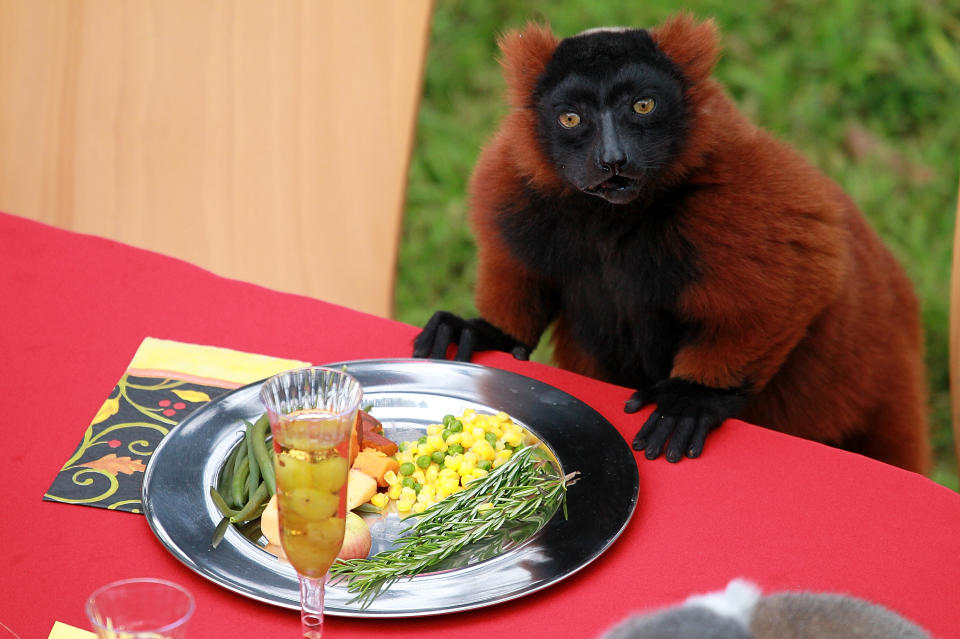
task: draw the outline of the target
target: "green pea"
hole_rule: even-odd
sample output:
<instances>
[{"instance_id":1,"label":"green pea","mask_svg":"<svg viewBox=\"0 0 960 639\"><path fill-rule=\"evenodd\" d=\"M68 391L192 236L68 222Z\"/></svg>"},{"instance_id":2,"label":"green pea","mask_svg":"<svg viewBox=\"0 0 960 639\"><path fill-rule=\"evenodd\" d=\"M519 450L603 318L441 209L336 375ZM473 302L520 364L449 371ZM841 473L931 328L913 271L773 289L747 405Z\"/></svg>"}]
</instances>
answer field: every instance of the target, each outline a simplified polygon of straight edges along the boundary
<instances>
[{"instance_id":1,"label":"green pea","mask_svg":"<svg viewBox=\"0 0 960 639\"><path fill-rule=\"evenodd\" d=\"M413 488L416 493L420 492L422 488L422 484L418 482L414 482L413 487Z\"/></svg>"},{"instance_id":2,"label":"green pea","mask_svg":"<svg viewBox=\"0 0 960 639\"><path fill-rule=\"evenodd\" d=\"M449 446L447 450L447 454L450 455L462 454L464 451L464 447L459 444L454 444Z\"/></svg>"},{"instance_id":3,"label":"green pea","mask_svg":"<svg viewBox=\"0 0 960 639\"><path fill-rule=\"evenodd\" d=\"M489 471L492 467L492 462L488 460L482 460L477 463L477 468Z\"/></svg>"},{"instance_id":4,"label":"green pea","mask_svg":"<svg viewBox=\"0 0 960 639\"><path fill-rule=\"evenodd\" d=\"M436 451L431 454L431 459L434 463L441 464L444 462L446 455L443 451Z\"/></svg>"},{"instance_id":5,"label":"green pea","mask_svg":"<svg viewBox=\"0 0 960 639\"><path fill-rule=\"evenodd\" d=\"M487 432L484 436L486 440L491 446L495 446L498 440L497 436L491 432Z\"/></svg>"},{"instance_id":6,"label":"green pea","mask_svg":"<svg viewBox=\"0 0 960 639\"><path fill-rule=\"evenodd\" d=\"M454 432L449 429L445 429L444 431L443 429L442 436L441 434L443 440L446 441L453 433Z\"/></svg>"},{"instance_id":7,"label":"green pea","mask_svg":"<svg viewBox=\"0 0 960 639\"><path fill-rule=\"evenodd\" d=\"M414 488L415 484L417 483L415 479L411 476L407 476L402 479L401 484L403 487L410 488Z\"/></svg>"},{"instance_id":8,"label":"green pea","mask_svg":"<svg viewBox=\"0 0 960 639\"><path fill-rule=\"evenodd\" d=\"M443 425L449 427L452 422L457 420L456 419L453 415L449 414L448 414L443 417L442 421Z\"/></svg>"},{"instance_id":9,"label":"green pea","mask_svg":"<svg viewBox=\"0 0 960 639\"><path fill-rule=\"evenodd\" d=\"M457 433L462 432L463 428L463 423L459 420L455 419L449 426L449 428L453 433Z\"/></svg>"},{"instance_id":10,"label":"green pea","mask_svg":"<svg viewBox=\"0 0 960 639\"><path fill-rule=\"evenodd\" d=\"M399 465L399 470L400 474L406 476L411 475L415 471L415 467L413 463L409 462L405 462Z\"/></svg>"},{"instance_id":11,"label":"green pea","mask_svg":"<svg viewBox=\"0 0 960 639\"><path fill-rule=\"evenodd\" d=\"M416 463L421 469L425 469L429 467L432 461L430 455L421 455L416 459Z\"/></svg>"},{"instance_id":12,"label":"green pea","mask_svg":"<svg viewBox=\"0 0 960 639\"><path fill-rule=\"evenodd\" d=\"M426 443L427 439L426 435L419 437L418 440L418 444L420 444L421 445Z\"/></svg>"}]
</instances>

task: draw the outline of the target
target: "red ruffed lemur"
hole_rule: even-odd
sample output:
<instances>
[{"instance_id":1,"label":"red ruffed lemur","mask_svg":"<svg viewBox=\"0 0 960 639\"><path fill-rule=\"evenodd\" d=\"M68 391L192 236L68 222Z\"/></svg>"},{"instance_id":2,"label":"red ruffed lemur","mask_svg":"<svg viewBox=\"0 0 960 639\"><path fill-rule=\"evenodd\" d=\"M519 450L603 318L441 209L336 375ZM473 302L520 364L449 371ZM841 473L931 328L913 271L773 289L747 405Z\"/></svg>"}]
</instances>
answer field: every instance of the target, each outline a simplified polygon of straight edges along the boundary
<instances>
[{"instance_id":1,"label":"red ruffed lemur","mask_svg":"<svg viewBox=\"0 0 960 639\"><path fill-rule=\"evenodd\" d=\"M414 356L440 358L456 343L458 360L468 361L475 351L497 348L525 359L551 324L556 365L636 390L625 403L627 413L656 404L632 443L650 459L700 456L707 434L729 416L849 450L923 473L930 461L922 339L917 300L905 273L845 192L795 151L746 119L711 73L719 53L715 25L681 14L652 29L595 29L558 41L548 28L534 25L505 35L500 42L511 111L480 156L470 183L471 222L479 252L475 299L481 318L466 319L438 310L414 342Z\"/></svg>"}]
</instances>

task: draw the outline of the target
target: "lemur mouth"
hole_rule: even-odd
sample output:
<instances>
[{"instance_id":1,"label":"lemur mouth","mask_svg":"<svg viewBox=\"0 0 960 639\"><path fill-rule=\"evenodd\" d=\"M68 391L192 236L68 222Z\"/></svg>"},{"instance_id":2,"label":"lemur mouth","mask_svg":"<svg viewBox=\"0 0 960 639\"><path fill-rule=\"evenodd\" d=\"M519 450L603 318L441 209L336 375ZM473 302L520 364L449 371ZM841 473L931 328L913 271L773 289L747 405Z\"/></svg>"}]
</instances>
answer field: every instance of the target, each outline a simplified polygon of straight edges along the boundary
<instances>
[{"instance_id":1,"label":"lemur mouth","mask_svg":"<svg viewBox=\"0 0 960 639\"><path fill-rule=\"evenodd\" d=\"M591 187L584 188L584 192L609 200L613 199L616 200L627 194L636 190L638 186L638 180L621 175L615 175L600 183Z\"/></svg>"}]
</instances>

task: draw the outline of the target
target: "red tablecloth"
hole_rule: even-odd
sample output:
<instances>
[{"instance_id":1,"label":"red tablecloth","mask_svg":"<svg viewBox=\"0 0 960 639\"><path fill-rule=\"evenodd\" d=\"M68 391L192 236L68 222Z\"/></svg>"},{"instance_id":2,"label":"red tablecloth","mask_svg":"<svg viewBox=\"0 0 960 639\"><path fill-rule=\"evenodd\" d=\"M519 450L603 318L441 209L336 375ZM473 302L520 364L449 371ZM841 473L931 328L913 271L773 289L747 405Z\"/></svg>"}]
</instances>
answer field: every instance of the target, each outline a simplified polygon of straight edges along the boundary
<instances>
[{"instance_id":1,"label":"red tablecloth","mask_svg":"<svg viewBox=\"0 0 960 639\"><path fill-rule=\"evenodd\" d=\"M315 362L409 356L415 328L318 301L222 278L187 263L110 241L61 230L0 213L0 404L4 423L0 430L0 475L3 479L2 574L0 581L0 621L23 638L46 637L55 620L86 628L83 606L87 594L108 580L153 575L181 582L197 596L198 608L190 628L192 637L294 637L299 625L298 613L248 600L199 577L170 555L150 531L144 516L41 500L43 494L146 335ZM454 616L378 621L327 617L328 637L440 637L509 636L594 637L632 611L663 606L695 593L720 588L735 576L751 578L765 590L802 589L848 593L886 605L944 638L960 637L960 610L956 588L960 574L960 496L922 477L866 459L739 422L730 422L710 437L703 459L673 464L639 458L640 503L624 534L600 559L559 584L512 602ZM531 376L571 393L597 409L630 439L640 420L621 411L629 390L500 354L486 354L478 361ZM274 330L276 318L301 317L302 333Z\"/></svg>"}]
</instances>

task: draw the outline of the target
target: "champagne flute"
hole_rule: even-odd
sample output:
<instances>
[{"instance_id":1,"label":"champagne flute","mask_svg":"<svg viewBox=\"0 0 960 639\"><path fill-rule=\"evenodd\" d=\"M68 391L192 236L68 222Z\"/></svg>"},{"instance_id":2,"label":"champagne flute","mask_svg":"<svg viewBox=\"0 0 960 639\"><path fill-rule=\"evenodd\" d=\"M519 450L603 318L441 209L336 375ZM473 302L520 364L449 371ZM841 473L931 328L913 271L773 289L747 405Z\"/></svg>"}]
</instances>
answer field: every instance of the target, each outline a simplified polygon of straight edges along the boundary
<instances>
[{"instance_id":1,"label":"champagne flute","mask_svg":"<svg viewBox=\"0 0 960 639\"><path fill-rule=\"evenodd\" d=\"M302 637L318 639L322 636L324 590L327 573L341 548L345 530L347 479L349 467L349 447L362 395L362 388L355 378L342 371L320 367L310 367L281 373L265 381L261 389L261 398L266 407L273 437L279 523L282 546L289 561L297 571L300 586Z\"/></svg>"}]
</instances>

